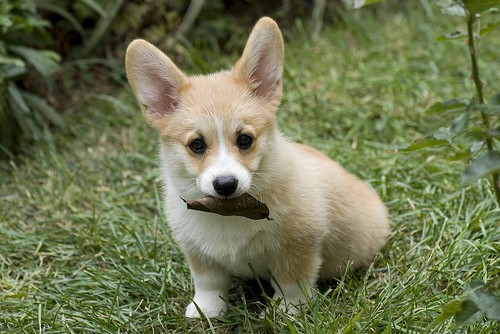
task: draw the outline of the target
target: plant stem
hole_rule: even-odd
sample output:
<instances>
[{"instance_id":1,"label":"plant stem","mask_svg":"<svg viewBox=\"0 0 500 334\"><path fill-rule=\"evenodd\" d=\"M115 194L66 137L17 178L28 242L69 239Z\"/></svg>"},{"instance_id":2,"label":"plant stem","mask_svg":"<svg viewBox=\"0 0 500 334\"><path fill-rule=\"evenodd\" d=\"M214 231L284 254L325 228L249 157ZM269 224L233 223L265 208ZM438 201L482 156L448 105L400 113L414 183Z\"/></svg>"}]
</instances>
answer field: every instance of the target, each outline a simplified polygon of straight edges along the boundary
<instances>
[{"instance_id":1,"label":"plant stem","mask_svg":"<svg viewBox=\"0 0 500 334\"><path fill-rule=\"evenodd\" d=\"M474 34L473 29L473 25L476 19L476 15L468 15L467 18L468 42L469 53L471 58L472 72L472 78L475 85L476 90L479 104L481 105L485 103L482 88L483 88L483 84L480 79L479 74L479 70L477 58L477 51L476 47ZM496 172L492 174L493 188L494 189L498 205L500 205L500 174ZM487 131L490 127L490 123L487 115L481 110L480 111L481 117L485 128ZM488 151L493 151L493 142L491 138L486 134L485 140L487 147Z\"/></svg>"}]
</instances>

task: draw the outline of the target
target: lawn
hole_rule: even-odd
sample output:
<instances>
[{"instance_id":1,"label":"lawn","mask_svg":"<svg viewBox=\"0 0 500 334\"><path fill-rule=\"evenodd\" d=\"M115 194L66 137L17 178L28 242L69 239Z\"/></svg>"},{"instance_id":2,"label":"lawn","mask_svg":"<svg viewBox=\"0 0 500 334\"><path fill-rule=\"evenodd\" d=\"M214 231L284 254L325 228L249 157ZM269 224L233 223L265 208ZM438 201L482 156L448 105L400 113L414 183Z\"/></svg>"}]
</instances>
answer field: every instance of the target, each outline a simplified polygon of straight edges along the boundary
<instances>
[{"instance_id":1,"label":"lawn","mask_svg":"<svg viewBox=\"0 0 500 334\"><path fill-rule=\"evenodd\" d=\"M471 96L473 91L469 76L469 61L465 44L461 41L438 42L435 37L462 28L459 18L442 16L436 8L417 4L400 9L382 8L375 12L366 9L344 14L343 23L326 27L317 39L311 41L299 21L294 27L284 27L287 51L283 101L280 116L281 129L291 138L318 148L373 185L390 208L393 233L389 242L369 268L357 273L348 273L339 281L320 285L318 298L310 303L302 313L294 317L275 312L262 321L258 315L267 302L258 283L234 280L229 312L224 318L208 320L187 320L182 316L193 290L188 268L178 248L171 238L162 213L156 155L157 137L146 124L126 83L113 90L113 94L89 93L82 102L66 111L67 128L55 131L47 144L31 144L24 149L25 153L12 161L0 161L0 332L13 333L119 333L445 333L498 333L499 323L485 320L459 328L451 318L434 327L433 322L450 302L462 298L468 284L475 281L490 282L498 279L500 272L500 211L487 180L464 186L460 182L464 162L450 162L445 150L405 153L393 149L451 123L451 116L424 113L433 102ZM498 91L500 39L496 30L481 47L480 64L487 99ZM191 73L231 66L236 58L208 50L196 50L194 56L183 61L183 67Z\"/></svg>"}]
</instances>

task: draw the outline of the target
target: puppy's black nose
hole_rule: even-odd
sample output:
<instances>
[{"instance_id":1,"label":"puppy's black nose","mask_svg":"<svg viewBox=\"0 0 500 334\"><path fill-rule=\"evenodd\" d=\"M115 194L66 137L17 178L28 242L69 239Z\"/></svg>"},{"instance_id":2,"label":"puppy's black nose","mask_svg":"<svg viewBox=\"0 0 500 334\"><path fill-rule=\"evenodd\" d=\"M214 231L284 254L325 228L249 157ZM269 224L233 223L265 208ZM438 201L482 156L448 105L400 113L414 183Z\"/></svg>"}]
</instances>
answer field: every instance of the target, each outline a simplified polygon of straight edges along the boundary
<instances>
[{"instance_id":1,"label":"puppy's black nose","mask_svg":"<svg viewBox=\"0 0 500 334\"><path fill-rule=\"evenodd\" d=\"M213 186L216 193L222 196L229 196L233 194L236 190L238 185L238 179L232 176L221 176L216 178L213 182Z\"/></svg>"}]
</instances>

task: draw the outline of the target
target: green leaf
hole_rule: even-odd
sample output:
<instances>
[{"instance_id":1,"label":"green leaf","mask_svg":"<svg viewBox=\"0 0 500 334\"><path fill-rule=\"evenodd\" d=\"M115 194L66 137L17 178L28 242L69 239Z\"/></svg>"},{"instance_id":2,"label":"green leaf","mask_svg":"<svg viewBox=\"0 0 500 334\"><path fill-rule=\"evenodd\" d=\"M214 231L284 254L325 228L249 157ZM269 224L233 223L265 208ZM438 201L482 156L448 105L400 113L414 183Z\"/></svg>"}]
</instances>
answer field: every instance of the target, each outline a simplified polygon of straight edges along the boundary
<instances>
[{"instance_id":1,"label":"green leaf","mask_svg":"<svg viewBox=\"0 0 500 334\"><path fill-rule=\"evenodd\" d=\"M479 14L483 12L492 8L496 8L500 7L500 0L464 0L464 3L465 7L470 14L470 15L474 15Z\"/></svg>"},{"instance_id":2,"label":"green leaf","mask_svg":"<svg viewBox=\"0 0 500 334\"><path fill-rule=\"evenodd\" d=\"M458 313L462 311L462 301L458 300L453 300L445 306L442 310L440 315L435 319L431 325L431 327L434 327L445 321L450 318L455 316Z\"/></svg>"},{"instance_id":3,"label":"green leaf","mask_svg":"<svg viewBox=\"0 0 500 334\"><path fill-rule=\"evenodd\" d=\"M66 10L60 5L44 0L40 0L42 1L37 1L37 6L38 8L53 12L57 14L68 21L73 27L79 33L81 37L86 38L86 34L84 29L80 23L79 23L78 19Z\"/></svg>"},{"instance_id":4,"label":"green leaf","mask_svg":"<svg viewBox=\"0 0 500 334\"><path fill-rule=\"evenodd\" d=\"M384 1L385 0L349 0L347 4L351 7L349 8L357 9L361 8L365 6L377 3Z\"/></svg>"},{"instance_id":5,"label":"green leaf","mask_svg":"<svg viewBox=\"0 0 500 334\"><path fill-rule=\"evenodd\" d=\"M425 112L432 113L453 112L460 111L464 111L468 109L471 102L470 99L462 99L458 100L456 99L455 99L443 102L438 102L431 105Z\"/></svg>"},{"instance_id":6,"label":"green leaf","mask_svg":"<svg viewBox=\"0 0 500 334\"><path fill-rule=\"evenodd\" d=\"M479 309L475 303L469 300L466 300L461 303L461 310L455 314L455 320L458 326L462 326L468 323L476 322L482 320L483 316Z\"/></svg>"},{"instance_id":7,"label":"green leaf","mask_svg":"<svg viewBox=\"0 0 500 334\"><path fill-rule=\"evenodd\" d=\"M486 284L480 281L476 281L471 283L468 288L467 294L465 300L469 300L475 303L478 308L482 311L487 319L492 320L500 320L500 300L499 296L497 296L500 292L500 281L493 281Z\"/></svg>"},{"instance_id":8,"label":"green leaf","mask_svg":"<svg viewBox=\"0 0 500 334\"><path fill-rule=\"evenodd\" d=\"M108 31L110 26L124 2L123 0L115 0L109 2L103 14L97 23L96 27L93 30L91 35L88 40L83 46L80 56L85 56L89 54L99 43ZM92 0L88 2L93 2Z\"/></svg>"},{"instance_id":9,"label":"green leaf","mask_svg":"<svg viewBox=\"0 0 500 334\"><path fill-rule=\"evenodd\" d=\"M496 151L489 151L479 158L473 161L465 170L462 176L462 183L468 183L473 182L479 179L500 171L500 153Z\"/></svg>"},{"instance_id":10,"label":"green leaf","mask_svg":"<svg viewBox=\"0 0 500 334\"><path fill-rule=\"evenodd\" d=\"M23 96L26 102L31 108L33 110L39 111L41 113L55 125L59 126L63 126L65 123L62 117L43 99L38 96L28 93L22 93Z\"/></svg>"},{"instance_id":11,"label":"green leaf","mask_svg":"<svg viewBox=\"0 0 500 334\"><path fill-rule=\"evenodd\" d=\"M108 16L105 10L95 1L91 0L81 0L81 2L82 2L95 11L102 17Z\"/></svg>"},{"instance_id":12,"label":"green leaf","mask_svg":"<svg viewBox=\"0 0 500 334\"><path fill-rule=\"evenodd\" d=\"M496 298L491 307L487 308L486 311L486 318L490 320L495 320L499 321L500 319L500 298Z\"/></svg>"},{"instance_id":13,"label":"green leaf","mask_svg":"<svg viewBox=\"0 0 500 334\"><path fill-rule=\"evenodd\" d=\"M11 27L13 23L9 16L4 15L0 15L0 27L4 28L1 30L6 32L7 28Z\"/></svg>"},{"instance_id":14,"label":"green leaf","mask_svg":"<svg viewBox=\"0 0 500 334\"><path fill-rule=\"evenodd\" d=\"M494 295L492 289L496 289L498 291L497 283L494 282L487 285L481 282L472 282L467 288L466 294L462 303L462 310L456 313L455 318L458 326L462 326L474 322L480 321L485 317L490 320L500 320L500 298Z\"/></svg>"},{"instance_id":15,"label":"green leaf","mask_svg":"<svg viewBox=\"0 0 500 334\"><path fill-rule=\"evenodd\" d=\"M24 63L20 58L16 57L9 57L0 55L0 65L11 65L19 67L24 67Z\"/></svg>"},{"instance_id":16,"label":"green leaf","mask_svg":"<svg viewBox=\"0 0 500 334\"><path fill-rule=\"evenodd\" d=\"M485 104L479 106L479 110L483 113L487 114L488 115L500 115L500 93L498 93Z\"/></svg>"},{"instance_id":17,"label":"green leaf","mask_svg":"<svg viewBox=\"0 0 500 334\"><path fill-rule=\"evenodd\" d=\"M17 106L19 110L25 114L29 114L30 110L29 106L25 103L24 99L20 91L17 86L13 83L12 82L8 85L7 90L11 104Z\"/></svg>"},{"instance_id":18,"label":"green leaf","mask_svg":"<svg viewBox=\"0 0 500 334\"><path fill-rule=\"evenodd\" d=\"M469 150L468 150L471 155L475 155L476 153L480 151L480 150L483 146L485 141L481 140L473 143L469 148Z\"/></svg>"},{"instance_id":19,"label":"green leaf","mask_svg":"<svg viewBox=\"0 0 500 334\"><path fill-rule=\"evenodd\" d=\"M499 26L500 26L500 22L496 22L494 23L490 23L480 29L479 35L482 37L485 36L495 29Z\"/></svg>"},{"instance_id":20,"label":"green leaf","mask_svg":"<svg viewBox=\"0 0 500 334\"><path fill-rule=\"evenodd\" d=\"M11 82L7 87L9 106L12 113L16 119L24 135L35 140L39 140L42 136L42 132L40 128L33 119L33 114L29 107L26 103L20 91L15 84Z\"/></svg>"},{"instance_id":21,"label":"green leaf","mask_svg":"<svg viewBox=\"0 0 500 334\"><path fill-rule=\"evenodd\" d=\"M60 58L58 54L52 51L48 50L38 50L31 48L20 46L10 45L8 48L13 52L14 52L22 57L36 69L43 77L47 78L51 76L58 70Z\"/></svg>"},{"instance_id":22,"label":"green leaf","mask_svg":"<svg viewBox=\"0 0 500 334\"><path fill-rule=\"evenodd\" d=\"M450 127L450 131L453 136L455 136L463 132L467 127L469 120L470 116L469 113L463 113L455 118L452 123Z\"/></svg>"},{"instance_id":23,"label":"green leaf","mask_svg":"<svg viewBox=\"0 0 500 334\"><path fill-rule=\"evenodd\" d=\"M439 139L431 137L425 137L416 140L409 144L402 145L396 148L398 150L404 152L411 152L420 150L433 147L439 147L446 146L450 143L447 140Z\"/></svg>"},{"instance_id":24,"label":"green leaf","mask_svg":"<svg viewBox=\"0 0 500 334\"><path fill-rule=\"evenodd\" d=\"M451 142L453 138L454 135L451 130L450 127L441 127L435 131L432 136L434 138L438 140L444 140L448 142Z\"/></svg>"},{"instance_id":25,"label":"green leaf","mask_svg":"<svg viewBox=\"0 0 500 334\"><path fill-rule=\"evenodd\" d=\"M455 16L465 17L466 15L463 5L461 2L454 0L435 0L436 5L437 5L441 8L441 12L444 14Z\"/></svg>"},{"instance_id":26,"label":"green leaf","mask_svg":"<svg viewBox=\"0 0 500 334\"><path fill-rule=\"evenodd\" d=\"M500 291L499 289L500 283L499 281L494 281L487 284L480 282L473 282L468 285L463 300L454 300L449 303L442 309L441 313L433 322L430 327L434 327L445 321L451 317L454 317L457 325L460 326L480 321L484 318L491 320L500 320L500 299L497 295Z\"/></svg>"},{"instance_id":27,"label":"green leaf","mask_svg":"<svg viewBox=\"0 0 500 334\"><path fill-rule=\"evenodd\" d=\"M471 157L471 153L470 155L469 151L458 151L453 154L453 155L448 157L448 160L451 161L470 161Z\"/></svg>"},{"instance_id":28,"label":"green leaf","mask_svg":"<svg viewBox=\"0 0 500 334\"><path fill-rule=\"evenodd\" d=\"M442 35L441 35L436 38L436 40L441 41L458 39L462 39L466 37L467 35L467 33L460 31L456 31L448 34Z\"/></svg>"},{"instance_id":29,"label":"green leaf","mask_svg":"<svg viewBox=\"0 0 500 334\"><path fill-rule=\"evenodd\" d=\"M6 66L6 68L2 68L3 72L4 73L0 72L0 78L5 79L14 79L20 77L26 73L26 67L24 66L21 67L17 66Z\"/></svg>"},{"instance_id":30,"label":"green leaf","mask_svg":"<svg viewBox=\"0 0 500 334\"><path fill-rule=\"evenodd\" d=\"M492 138L500 139L500 128L495 128L497 129L488 129L487 131L487 135Z\"/></svg>"}]
</instances>

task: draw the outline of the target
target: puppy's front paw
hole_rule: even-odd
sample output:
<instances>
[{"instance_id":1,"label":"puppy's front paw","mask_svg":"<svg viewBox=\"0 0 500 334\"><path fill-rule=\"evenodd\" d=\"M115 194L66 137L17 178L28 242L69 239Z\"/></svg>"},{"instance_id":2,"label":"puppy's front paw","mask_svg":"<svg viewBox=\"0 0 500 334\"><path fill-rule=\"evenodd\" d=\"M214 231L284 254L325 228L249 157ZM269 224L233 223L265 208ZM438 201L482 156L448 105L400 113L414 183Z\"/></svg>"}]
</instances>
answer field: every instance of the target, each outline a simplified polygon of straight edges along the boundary
<instances>
[{"instance_id":1,"label":"puppy's front paw","mask_svg":"<svg viewBox=\"0 0 500 334\"><path fill-rule=\"evenodd\" d=\"M194 302L191 302L187 307L185 312L185 316L189 318L200 318L201 316Z\"/></svg>"},{"instance_id":2,"label":"puppy's front paw","mask_svg":"<svg viewBox=\"0 0 500 334\"><path fill-rule=\"evenodd\" d=\"M227 311L228 307L227 303L223 301L219 296L216 300L206 301L200 300L194 301L188 305L186 309L185 316L189 318L201 318L200 309L204 316L210 318L219 316L224 315Z\"/></svg>"}]
</instances>

